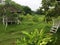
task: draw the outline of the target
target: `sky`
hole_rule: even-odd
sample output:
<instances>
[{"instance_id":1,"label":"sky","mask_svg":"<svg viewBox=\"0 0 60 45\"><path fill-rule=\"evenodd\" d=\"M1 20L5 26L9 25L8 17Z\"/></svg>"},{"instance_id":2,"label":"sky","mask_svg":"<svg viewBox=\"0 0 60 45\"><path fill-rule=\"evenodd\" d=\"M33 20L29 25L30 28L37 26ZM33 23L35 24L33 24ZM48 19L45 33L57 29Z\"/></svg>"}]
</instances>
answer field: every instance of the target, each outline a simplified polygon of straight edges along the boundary
<instances>
[{"instance_id":1,"label":"sky","mask_svg":"<svg viewBox=\"0 0 60 45\"><path fill-rule=\"evenodd\" d=\"M21 5L28 6L32 9L30 10L36 11L40 6L41 8L41 1L43 0L11 0L14 1L19 4Z\"/></svg>"}]
</instances>

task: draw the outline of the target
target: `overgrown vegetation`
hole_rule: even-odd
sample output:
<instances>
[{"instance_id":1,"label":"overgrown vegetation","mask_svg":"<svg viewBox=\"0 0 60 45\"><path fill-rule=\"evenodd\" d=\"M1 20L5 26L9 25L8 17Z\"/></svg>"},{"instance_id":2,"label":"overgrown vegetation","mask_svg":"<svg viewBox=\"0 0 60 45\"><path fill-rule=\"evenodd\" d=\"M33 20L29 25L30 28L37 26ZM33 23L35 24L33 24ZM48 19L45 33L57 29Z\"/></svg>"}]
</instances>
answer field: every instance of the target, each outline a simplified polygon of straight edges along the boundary
<instances>
[{"instance_id":1,"label":"overgrown vegetation","mask_svg":"<svg viewBox=\"0 0 60 45\"><path fill-rule=\"evenodd\" d=\"M22 6L18 4L17 4L14 2L10 0L6 0L5 3L5 5L0 5L0 10L1 8L0 13L0 17L1 15L0 20L0 45L59 45L60 39L59 41L60 35L59 37L60 33L59 34L60 31L56 31L58 32L55 34L50 33L50 28L51 28L53 24L53 20L55 20L57 23L60 19L60 17L59 14L60 16L59 10L60 12L59 8L60 10L59 3L56 3L56 0L52 0L54 1L50 0L47 2L46 0L42 0L42 7L40 8L35 12L33 12L30 8L26 6ZM18 17L20 20L20 24L10 24L6 27L7 26L2 24L2 19L3 15L9 16L13 17L18 16ZM20 12L22 13L12 13L12 15L9 9L11 8L8 6L15 7L15 9L22 11ZM53 9L49 8L51 7L55 7Z\"/></svg>"}]
</instances>

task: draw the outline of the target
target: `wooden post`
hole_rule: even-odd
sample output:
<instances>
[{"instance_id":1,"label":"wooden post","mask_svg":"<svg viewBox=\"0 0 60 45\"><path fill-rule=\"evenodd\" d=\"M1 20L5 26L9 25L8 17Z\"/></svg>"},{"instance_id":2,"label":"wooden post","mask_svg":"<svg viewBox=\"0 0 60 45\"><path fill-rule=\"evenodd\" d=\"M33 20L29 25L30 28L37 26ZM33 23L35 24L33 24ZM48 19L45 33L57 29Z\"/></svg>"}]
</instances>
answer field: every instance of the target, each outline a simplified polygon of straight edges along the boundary
<instances>
[{"instance_id":1,"label":"wooden post","mask_svg":"<svg viewBox=\"0 0 60 45\"><path fill-rule=\"evenodd\" d=\"M5 19L3 15L3 25L5 25L5 20L4 22Z\"/></svg>"},{"instance_id":2,"label":"wooden post","mask_svg":"<svg viewBox=\"0 0 60 45\"><path fill-rule=\"evenodd\" d=\"M52 19L53 23L53 27L54 25L54 19Z\"/></svg>"},{"instance_id":3,"label":"wooden post","mask_svg":"<svg viewBox=\"0 0 60 45\"><path fill-rule=\"evenodd\" d=\"M20 22L17 16L16 18L17 24L21 23Z\"/></svg>"},{"instance_id":4,"label":"wooden post","mask_svg":"<svg viewBox=\"0 0 60 45\"><path fill-rule=\"evenodd\" d=\"M6 28L8 24L7 20L8 22L7 16L6 19Z\"/></svg>"},{"instance_id":5,"label":"wooden post","mask_svg":"<svg viewBox=\"0 0 60 45\"><path fill-rule=\"evenodd\" d=\"M12 20L11 23L12 25Z\"/></svg>"},{"instance_id":6,"label":"wooden post","mask_svg":"<svg viewBox=\"0 0 60 45\"><path fill-rule=\"evenodd\" d=\"M5 31L6 31L8 23L7 21L8 21L6 16L5 21Z\"/></svg>"},{"instance_id":7,"label":"wooden post","mask_svg":"<svg viewBox=\"0 0 60 45\"><path fill-rule=\"evenodd\" d=\"M7 21L6 23L6 28L7 26Z\"/></svg>"},{"instance_id":8,"label":"wooden post","mask_svg":"<svg viewBox=\"0 0 60 45\"><path fill-rule=\"evenodd\" d=\"M19 22L21 21L17 20L17 24L21 23Z\"/></svg>"}]
</instances>

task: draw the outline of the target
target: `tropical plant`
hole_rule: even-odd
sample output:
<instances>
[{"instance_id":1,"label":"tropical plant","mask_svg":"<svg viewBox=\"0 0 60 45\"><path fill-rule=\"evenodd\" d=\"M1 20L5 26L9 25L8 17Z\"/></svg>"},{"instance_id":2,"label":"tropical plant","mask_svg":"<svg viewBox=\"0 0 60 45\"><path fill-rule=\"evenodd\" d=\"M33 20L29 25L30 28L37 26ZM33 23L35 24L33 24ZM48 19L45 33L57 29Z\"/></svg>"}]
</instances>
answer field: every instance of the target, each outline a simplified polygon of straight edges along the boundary
<instances>
[{"instance_id":1,"label":"tropical plant","mask_svg":"<svg viewBox=\"0 0 60 45\"><path fill-rule=\"evenodd\" d=\"M53 41L53 36L50 34L45 34L45 32L42 28L40 31L37 29L35 29L35 31L29 33L25 31L22 31L23 37L19 40L17 40L17 45L44 45L48 44L48 43Z\"/></svg>"}]
</instances>

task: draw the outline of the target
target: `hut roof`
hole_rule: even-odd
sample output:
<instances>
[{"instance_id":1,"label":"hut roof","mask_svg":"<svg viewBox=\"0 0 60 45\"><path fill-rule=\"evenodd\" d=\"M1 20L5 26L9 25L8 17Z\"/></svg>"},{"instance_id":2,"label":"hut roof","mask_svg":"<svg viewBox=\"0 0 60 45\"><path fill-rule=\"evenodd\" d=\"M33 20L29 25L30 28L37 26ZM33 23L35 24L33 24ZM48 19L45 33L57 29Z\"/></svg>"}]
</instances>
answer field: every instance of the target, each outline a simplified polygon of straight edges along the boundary
<instances>
[{"instance_id":1,"label":"hut roof","mask_svg":"<svg viewBox=\"0 0 60 45\"><path fill-rule=\"evenodd\" d=\"M14 12L21 13L21 10L16 8L12 6L4 6L4 8L9 10L10 12Z\"/></svg>"}]
</instances>

